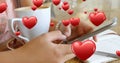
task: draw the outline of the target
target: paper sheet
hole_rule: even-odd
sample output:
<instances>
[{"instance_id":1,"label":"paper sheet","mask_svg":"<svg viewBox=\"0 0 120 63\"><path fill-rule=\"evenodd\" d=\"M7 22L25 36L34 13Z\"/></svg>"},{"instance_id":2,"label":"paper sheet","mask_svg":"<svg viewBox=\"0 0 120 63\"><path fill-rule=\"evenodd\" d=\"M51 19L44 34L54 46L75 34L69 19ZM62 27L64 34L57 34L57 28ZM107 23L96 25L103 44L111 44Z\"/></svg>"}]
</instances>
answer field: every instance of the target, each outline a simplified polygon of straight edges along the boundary
<instances>
[{"instance_id":1,"label":"paper sheet","mask_svg":"<svg viewBox=\"0 0 120 63\"><path fill-rule=\"evenodd\" d=\"M116 50L120 50L120 36L112 34L108 35L104 35L104 34L111 33L115 33L115 32L111 30L106 30L108 31L105 31L97 35L98 41L96 44L96 48L97 46L96 50L99 51L107 52L111 53L116 54ZM116 58L107 57L98 55L93 54L95 55L92 56L88 59L89 63L105 63L109 61L116 60Z\"/></svg>"}]
</instances>

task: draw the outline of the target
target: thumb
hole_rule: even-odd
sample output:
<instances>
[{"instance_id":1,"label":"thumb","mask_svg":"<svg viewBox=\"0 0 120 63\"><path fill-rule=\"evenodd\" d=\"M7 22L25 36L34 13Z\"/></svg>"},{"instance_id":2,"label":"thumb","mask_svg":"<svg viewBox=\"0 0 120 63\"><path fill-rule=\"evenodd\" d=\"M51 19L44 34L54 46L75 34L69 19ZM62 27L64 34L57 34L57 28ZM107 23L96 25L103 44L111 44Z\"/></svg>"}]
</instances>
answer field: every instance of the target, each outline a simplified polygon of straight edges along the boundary
<instances>
[{"instance_id":1,"label":"thumb","mask_svg":"<svg viewBox=\"0 0 120 63\"><path fill-rule=\"evenodd\" d=\"M53 31L46 34L48 40L51 41L61 40L65 40L66 38L66 36L62 34L62 32L58 30L57 31Z\"/></svg>"},{"instance_id":2,"label":"thumb","mask_svg":"<svg viewBox=\"0 0 120 63\"><path fill-rule=\"evenodd\" d=\"M96 43L97 41L97 36L93 36L93 39Z\"/></svg>"},{"instance_id":3,"label":"thumb","mask_svg":"<svg viewBox=\"0 0 120 63\"><path fill-rule=\"evenodd\" d=\"M68 37L71 35L71 25L65 26L62 24L61 23L60 29L63 34Z\"/></svg>"}]
</instances>

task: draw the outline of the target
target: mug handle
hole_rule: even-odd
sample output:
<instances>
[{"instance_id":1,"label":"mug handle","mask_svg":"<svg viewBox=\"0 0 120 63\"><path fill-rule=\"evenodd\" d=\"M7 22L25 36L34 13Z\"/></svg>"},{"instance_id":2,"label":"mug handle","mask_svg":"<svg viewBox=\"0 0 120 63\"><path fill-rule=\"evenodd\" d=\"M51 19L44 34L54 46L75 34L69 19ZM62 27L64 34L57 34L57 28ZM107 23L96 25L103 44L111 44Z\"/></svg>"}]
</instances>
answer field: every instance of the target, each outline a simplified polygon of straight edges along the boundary
<instances>
[{"instance_id":1,"label":"mug handle","mask_svg":"<svg viewBox=\"0 0 120 63\"><path fill-rule=\"evenodd\" d=\"M22 19L20 18L16 18L12 19L11 25L11 28L13 32L14 33L15 33L14 24L15 21L20 22L18 21L22 21ZM18 37L26 41L27 42L31 41L26 37L24 37L20 35Z\"/></svg>"}]
</instances>

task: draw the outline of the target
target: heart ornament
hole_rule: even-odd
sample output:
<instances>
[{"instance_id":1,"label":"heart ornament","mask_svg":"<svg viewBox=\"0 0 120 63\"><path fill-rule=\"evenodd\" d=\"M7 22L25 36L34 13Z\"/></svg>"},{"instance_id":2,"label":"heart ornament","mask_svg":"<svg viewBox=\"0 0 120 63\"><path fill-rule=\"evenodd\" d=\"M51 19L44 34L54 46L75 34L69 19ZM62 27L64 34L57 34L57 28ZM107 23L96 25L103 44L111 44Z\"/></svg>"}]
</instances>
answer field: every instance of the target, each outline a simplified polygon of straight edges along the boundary
<instances>
[{"instance_id":1,"label":"heart ornament","mask_svg":"<svg viewBox=\"0 0 120 63\"><path fill-rule=\"evenodd\" d=\"M96 49L96 47L95 43L91 40L87 40L83 42L79 41L75 41L71 46L73 53L81 60L85 60L92 56Z\"/></svg>"},{"instance_id":2,"label":"heart ornament","mask_svg":"<svg viewBox=\"0 0 120 63\"><path fill-rule=\"evenodd\" d=\"M31 17L27 18L29 17L24 17L23 16L22 21L25 27L27 27L29 29L33 28L37 23L37 18L33 16Z\"/></svg>"}]
</instances>

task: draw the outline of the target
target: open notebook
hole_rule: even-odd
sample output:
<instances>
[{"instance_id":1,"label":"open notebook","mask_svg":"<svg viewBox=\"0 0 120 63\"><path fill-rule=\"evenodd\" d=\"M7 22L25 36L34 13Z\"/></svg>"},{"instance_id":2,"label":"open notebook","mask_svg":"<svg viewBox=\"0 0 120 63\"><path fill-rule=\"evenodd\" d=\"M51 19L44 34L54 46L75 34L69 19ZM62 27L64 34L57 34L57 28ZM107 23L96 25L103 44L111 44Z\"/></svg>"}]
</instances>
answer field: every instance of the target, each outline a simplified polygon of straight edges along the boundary
<instances>
[{"instance_id":1,"label":"open notebook","mask_svg":"<svg viewBox=\"0 0 120 63\"><path fill-rule=\"evenodd\" d=\"M116 50L120 50L120 36L118 35L112 34L108 34L109 33L115 33L115 32L111 30L106 30L108 31L105 31L97 35L98 41L96 44L97 49L95 50L99 51L111 53L116 54ZM109 57L97 55L95 54L88 59L89 63L104 63L114 60L116 60L116 58ZM103 35L106 34L107 34L109 35Z\"/></svg>"}]
</instances>

